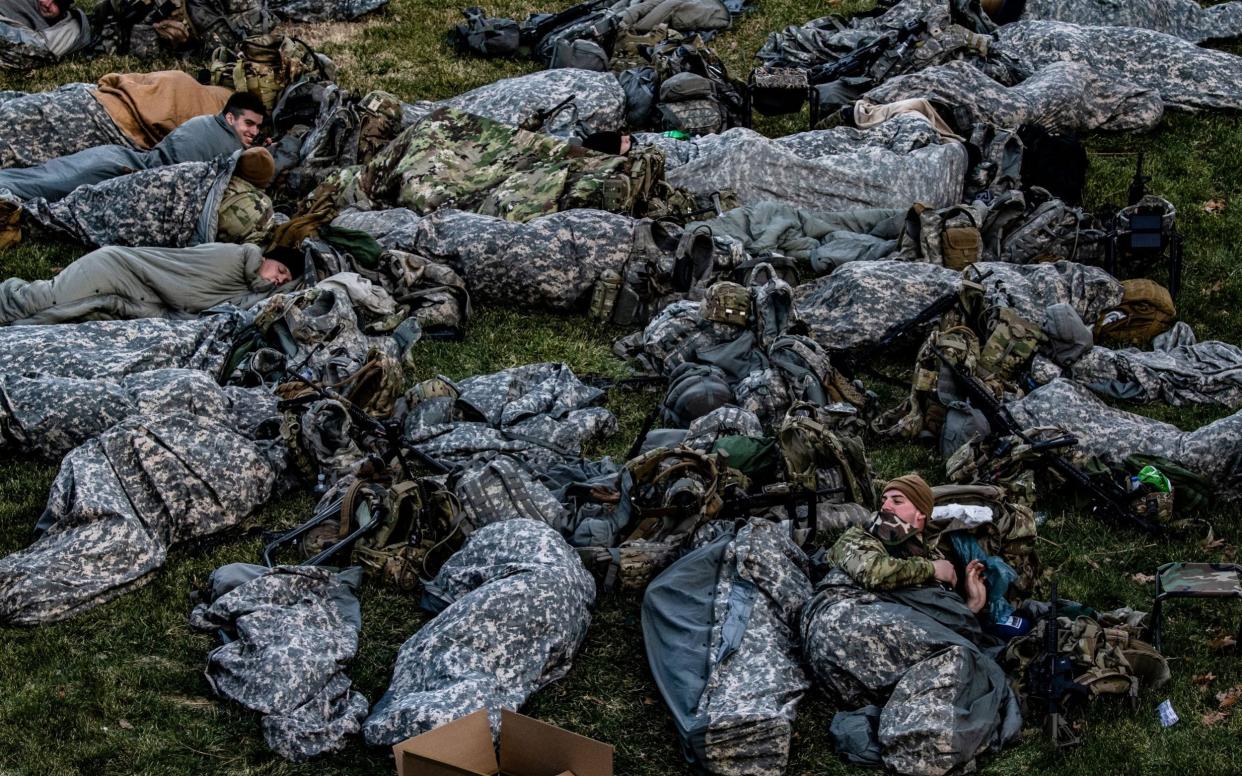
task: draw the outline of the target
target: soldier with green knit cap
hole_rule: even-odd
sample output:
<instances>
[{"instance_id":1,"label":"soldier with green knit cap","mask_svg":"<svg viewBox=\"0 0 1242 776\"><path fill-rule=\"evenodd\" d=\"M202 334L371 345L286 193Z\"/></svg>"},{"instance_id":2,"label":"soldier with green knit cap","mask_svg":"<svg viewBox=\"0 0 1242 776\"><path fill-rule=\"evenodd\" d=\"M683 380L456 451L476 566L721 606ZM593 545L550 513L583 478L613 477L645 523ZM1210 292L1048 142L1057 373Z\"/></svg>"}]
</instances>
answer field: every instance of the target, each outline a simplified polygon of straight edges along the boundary
<instances>
[{"instance_id":1,"label":"soldier with green knit cap","mask_svg":"<svg viewBox=\"0 0 1242 776\"><path fill-rule=\"evenodd\" d=\"M830 563L842 570L861 587L874 591L886 591L938 582L951 588L957 587L958 577L954 565L942 555L934 543L925 542L924 527L934 508L935 498L930 486L917 474L911 473L895 479L884 485L881 507L867 527L851 527L831 548L828 558ZM983 563L972 561L965 569L964 597L970 610L977 613L987 604Z\"/></svg>"}]
</instances>

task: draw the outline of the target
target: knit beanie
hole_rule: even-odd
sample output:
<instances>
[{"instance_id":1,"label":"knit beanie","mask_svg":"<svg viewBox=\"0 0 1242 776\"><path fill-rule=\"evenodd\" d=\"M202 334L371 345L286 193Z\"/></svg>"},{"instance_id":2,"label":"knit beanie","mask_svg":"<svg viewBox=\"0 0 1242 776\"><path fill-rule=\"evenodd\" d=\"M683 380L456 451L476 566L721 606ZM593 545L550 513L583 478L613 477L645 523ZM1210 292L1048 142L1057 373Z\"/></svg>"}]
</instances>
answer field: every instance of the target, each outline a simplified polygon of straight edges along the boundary
<instances>
[{"instance_id":1,"label":"knit beanie","mask_svg":"<svg viewBox=\"0 0 1242 776\"><path fill-rule=\"evenodd\" d=\"M894 479L885 484L881 493L891 490L899 490L914 505L916 509L929 519L932 515L935 503L935 498L931 488L922 477L917 474L912 473Z\"/></svg>"},{"instance_id":2,"label":"knit beanie","mask_svg":"<svg viewBox=\"0 0 1242 776\"><path fill-rule=\"evenodd\" d=\"M244 150L238 159L234 174L261 189L266 188L271 182L275 174L275 165L274 160L269 151L263 147L254 147Z\"/></svg>"}]
</instances>

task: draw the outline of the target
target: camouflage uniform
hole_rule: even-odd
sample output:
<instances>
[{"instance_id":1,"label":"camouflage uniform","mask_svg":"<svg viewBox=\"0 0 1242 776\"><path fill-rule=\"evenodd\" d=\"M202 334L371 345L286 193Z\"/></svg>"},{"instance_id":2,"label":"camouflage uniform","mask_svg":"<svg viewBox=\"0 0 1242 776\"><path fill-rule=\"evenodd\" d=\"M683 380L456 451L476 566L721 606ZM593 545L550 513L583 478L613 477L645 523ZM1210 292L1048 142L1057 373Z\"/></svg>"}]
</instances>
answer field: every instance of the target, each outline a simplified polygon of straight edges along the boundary
<instances>
[{"instance_id":1,"label":"camouflage uniform","mask_svg":"<svg viewBox=\"0 0 1242 776\"><path fill-rule=\"evenodd\" d=\"M169 550L181 543L231 528L269 497L276 472L259 445L236 432L227 418L216 420L181 412L157 417L141 416L130 417L75 449L64 459L39 522L40 537L31 546L0 559L0 623L31 624L61 620L112 599L141 584L163 564Z\"/></svg>"},{"instance_id":2,"label":"camouflage uniform","mask_svg":"<svg viewBox=\"0 0 1242 776\"><path fill-rule=\"evenodd\" d=\"M356 567L339 572L312 566L281 566L273 569L234 563L216 570L211 577L212 597L210 603L198 604L190 614L190 624L195 630L227 633L230 640L208 654L206 676L215 692L263 715L262 728L267 745L286 759L299 762L343 748L347 737L358 733L369 706L363 694L353 690L343 669L357 654L361 618L356 592L361 583L361 569Z\"/></svg>"},{"instance_id":3,"label":"camouflage uniform","mask_svg":"<svg viewBox=\"0 0 1242 776\"><path fill-rule=\"evenodd\" d=\"M0 378L0 448L14 448L55 460L131 415L157 416L177 410L188 410L201 417L233 419L241 432L251 436L261 421L277 416L275 396L235 387L221 387L207 372L185 369L160 369L120 376L113 380L37 375L7 374Z\"/></svg>"},{"instance_id":4,"label":"camouflage uniform","mask_svg":"<svg viewBox=\"0 0 1242 776\"><path fill-rule=\"evenodd\" d=\"M904 208L917 201L939 208L960 202L968 158L962 144L943 140L924 117L904 114L866 131L847 127L801 133L773 141L745 128L734 128L720 134L701 136L689 141L670 141L641 136L641 141L677 149L678 157L668 156L666 181L700 196L731 189L743 205L770 200L817 211L868 208Z\"/></svg>"},{"instance_id":5,"label":"camouflage uniform","mask_svg":"<svg viewBox=\"0 0 1242 776\"><path fill-rule=\"evenodd\" d=\"M7 128L0 138L0 168L33 166L54 158L74 153L94 146L114 144L133 147L133 142L117 125L94 95L94 84L71 83L46 92L33 93L0 103L0 125Z\"/></svg>"},{"instance_id":6,"label":"camouflage uniform","mask_svg":"<svg viewBox=\"0 0 1242 776\"><path fill-rule=\"evenodd\" d=\"M1185 110L1208 109L1238 110L1242 105L1242 58L1225 52L1202 48L1179 38L1153 31L1126 27L1084 27L1059 22L1021 21L1001 27L993 48L1015 59L1033 71L1057 61L1081 62L1097 73L1157 91L1168 107Z\"/></svg>"},{"instance_id":7,"label":"camouflage uniform","mask_svg":"<svg viewBox=\"0 0 1242 776\"><path fill-rule=\"evenodd\" d=\"M372 745L388 745L419 734L483 707L490 711L493 731L498 729L500 708L519 708L540 688L564 676L587 630L596 585L571 547L552 529L537 521L517 519L494 523L473 534L465 547L449 559L427 589L426 598L443 610L403 645L395 661L392 683L363 725L365 740Z\"/></svg>"},{"instance_id":8,"label":"camouflage uniform","mask_svg":"<svg viewBox=\"0 0 1242 776\"><path fill-rule=\"evenodd\" d=\"M891 79L865 93L862 99L870 104L884 104L910 98L926 98L950 109L960 125L989 124L1001 127L1015 128L1028 123L1037 124L1052 132L1078 132L1099 129L1119 131L1147 130L1155 127L1163 117L1164 103L1156 90L1136 85L1132 81L1098 72L1079 62L1053 62L1039 69L1028 78L1013 86L1003 84L969 63L956 61Z\"/></svg>"},{"instance_id":9,"label":"camouflage uniform","mask_svg":"<svg viewBox=\"0 0 1242 776\"><path fill-rule=\"evenodd\" d=\"M1068 374L1072 379L1105 396L1143 402L1163 402L1173 406L1192 404L1216 404L1236 410L1242 407L1242 349L1222 341L1197 342L1188 324L1180 321L1171 331L1156 338L1151 351L1128 348L1114 350L1098 345L1094 346L1073 364Z\"/></svg>"},{"instance_id":10,"label":"camouflage uniform","mask_svg":"<svg viewBox=\"0 0 1242 776\"><path fill-rule=\"evenodd\" d=\"M1085 386L1063 379L1056 379L1007 405L1017 424L1024 429L1052 426L1071 432L1078 440L1078 448L1099 458L1110 466L1124 468L1125 457L1137 453L1163 456L1181 464L1214 484L1219 498L1231 500L1242 496L1242 413L1236 413L1191 431L1183 431L1172 425L1110 407L1094 396Z\"/></svg>"},{"instance_id":11,"label":"camouflage uniform","mask_svg":"<svg viewBox=\"0 0 1242 776\"><path fill-rule=\"evenodd\" d=\"M237 155L204 162L188 162L143 170L91 185L81 186L63 198L52 202L39 198L24 203L26 221L89 245L153 246L182 247L210 242L263 243L273 227L271 201L252 185L232 176Z\"/></svg>"},{"instance_id":12,"label":"camouflage uniform","mask_svg":"<svg viewBox=\"0 0 1242 776\"><path fill-rule=\"evenodd\" d=\"M795 312L810 328L810 335L828 349L855 349L876 342L890 329L913 318L935 301L960 289L960 273L924 262L873 261L848 263L829 275L801 285L794 290ZM1027 321L1042 321L1046 307L1059 303L1068 303L1083 320L1094 322L1105 311L1121 302L1122 284L1099 268L1063 261L1047 264L1020 265L1001 262L980 262L975 265L981 273L992 273L983 282L985 299L989 307L1010 307ZM894 291L894 282L900 282L900 292Z\"/></svg>"},{"instance_id":13,"label":"camouflage uniform","mask_svg":"<svg viewBox=\"0 0 1242 776\"><path fill-rule=\"evenodd\" d=\"M1025 20L1043 20L1065 22L1086 26L1113 26L1146 28L1199 43L1209 40L1242 37L1242 2L1221 2L1205 8L1193 0L1027 0L1021 18Z\"/></svg>"},{"instance_id":14,"label":"camouflage uniform","mask_svg":"<svg viewBox=\"0 0 1242 776\"><path fill-rule=\"evenodd\" d=\"M574 102L536 128L553 135L565 137L571 135L583 136L597 132L622 130L625 114L625 95L613 74L567 68L558 68L500 80L434 104L456 109L497 121L512 127L530 127L542 114L573 96Z\"/></svg>"},{"instance_id":15,"label":"camouflage uniform","mask_svg":"<svg viewBox=\"0 0 1242 776\"><path fill-rule=\"evenodd\" d=\"M52 375L87 379L116 378L139 372L174 367L217 373L221 370L238 334L248 322L246 315L237 310L192 320L147 319L135 321L92 321L71 325L0 327L0 373L12 375L25 374Z\"/></svg>"},{"instance_id":16,"label":"camouflage uniform","mask_svg":"<svg viewBox=\"0 0 1242 776\"><path fill-rule=\"evenodd\" d=\"M563 364L544 363L527 365L460 381L456 386L457 399L446 397L429 399L413 404L403 423L406 442L448 465L464 465L476 458L501 453L518 458L531 467L555 464L580 457L583 443L616 432L616 418L603 407L590 406L603 398L603 391L585 385Z\"/></svg>"},{"instance_id":17,"label":"camouflage uniform","mask_svg":"<svg viewBox=\"0 0 1242 776\"><path fill-rule=\"evenodd\" d=\"M631 160L625 157L600 154L571 146L558 138L513 128L492 120L447 108L439 108L396 138L386 149L364 166L347 168L328 178L311 196L311 201L329 203L339 208L354 204L368 210L384 204L408 207L420 213L451 207L522 222L563 209L599 206L613 183L629 182Z\"/></svg>"},{"instance_id":18,"label":"camouflage uniform","mask_svg":"<svg viewBox=\"0 0 1242 776\"><path fill-rule=\"evenodd\" d=\"M901 773L942 774L967 765L980 753L1016 738L1022 728L1018 704L1001 668L979 648L992 645L981 632L977 620L957 595L935 587L911 588L884 593L870 592L856 585L843 570L834 567L822 581L803 612L801 624L802 654L818 682L847 707L866 703L883 704L882 711L870 706L855 712L839 712L833 723L834 730L849 719L868 714L879 720L871 734L873 747L881 751L882 761L872 761Z\"/></svg>"},{"instance_id":19,"label":"camouflage uniform","mask_svg":"<svg viewBox=\"0 0 1242 776\"><path fill-rule=\"evenodd\" d=\"M489 303L525 307L542 307L566 311L583 310L599 275L606 270L621 271L632 250L636 220L628 216L599 210L575 209L543 216L518 224L499 218L447 209L423 217L406 249L453 266L462 273L476 299Z\"/></svg>"},{"instance_id":20,"label":"camouflage uniform","mask_svg":"<svg viewBox=\"0 0 1242 776\"><path fill-rule=\"evenodd\" d=\"M935 571L932 561L941 557L935 546L925 547L921 531L913 531L910 526L889 513L877 513L867 528L851 527L833 545L828 556L829 563L841 569L863 588L874 591L889 590L933 583Z\"/></svg>"},{"instance_id":21,"label":"camouflage uniform","mask_svg":"<svg viewBox=\"0 0 1242 776\"><path fill-rule=\"evenodd\" d=\"M384 7L388 0L271 0L268 6L271 12L283 19L300 22L350 21Z\"/></svg>"},{"instance_id":22,"label":"camouflage uniform","mask_svg":"<svg viewBox=\"0 0 1242 776\"><path fill-rule=\"evenodd\" d=\"M805 556L789 537L788 526L763 518L751 518L738 529L686 554L652 582L644 597L642 620L648 657L660 691L671 709L686 751L710 773L737 776L779 775L786 772L795 708L809 684L797 658L796 633L801 609L812 593ZM707 672L687 674L683 660L686 654Z\"/></svg>"}]
</instances>

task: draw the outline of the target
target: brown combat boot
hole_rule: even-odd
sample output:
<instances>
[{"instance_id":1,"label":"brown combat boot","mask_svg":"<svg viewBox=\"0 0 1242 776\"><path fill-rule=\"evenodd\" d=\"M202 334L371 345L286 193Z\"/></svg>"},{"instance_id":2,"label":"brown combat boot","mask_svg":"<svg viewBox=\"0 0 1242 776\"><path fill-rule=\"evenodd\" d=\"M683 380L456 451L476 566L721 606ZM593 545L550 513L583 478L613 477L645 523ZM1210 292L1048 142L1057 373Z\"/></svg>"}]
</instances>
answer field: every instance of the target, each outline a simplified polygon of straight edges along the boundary
<instances>
[{"instance_id":1,"label":"brown combat boot","mask_svg":"<svg viewBox=\"0 0 1242 776\"><path fill-rule=\"evenodd\" d=\"M0 198L0 251L7 250L19 244L22 236L20 228L20 221L22 210L20 202L6 198Z\"/></svg>"}]
</instances>

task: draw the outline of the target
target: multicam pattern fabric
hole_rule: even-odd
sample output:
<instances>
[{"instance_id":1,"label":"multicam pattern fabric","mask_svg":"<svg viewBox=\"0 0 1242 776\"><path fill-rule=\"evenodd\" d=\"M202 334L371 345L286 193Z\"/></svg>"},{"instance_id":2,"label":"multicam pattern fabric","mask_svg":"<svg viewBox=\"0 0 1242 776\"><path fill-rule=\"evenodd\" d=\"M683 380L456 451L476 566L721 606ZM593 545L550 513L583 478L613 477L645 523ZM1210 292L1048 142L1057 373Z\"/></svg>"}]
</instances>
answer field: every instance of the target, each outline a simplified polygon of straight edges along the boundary
<instances>
[{"instance_id":1,"label":"multicam pattern fabric","mask_svg":"<svg viewBox=\"0 0 1242 776\"><path fill-rule=\"evenodd\" d=\"M38 527L41 536L28 548L0 559L0 623L32 624L62 620L114 598L145 582L164 562L169 550L184 542L232 527L270 496L275 469L256 444L233 430L230 424L180 412L155 418L139 416L127 419L72 451L62 462Z\"/></svg>"},{"instance_id":2,"label":"multicam pattern fabric","mask_svg":"<svg viewBox=\"0 0 1242 776\"><path fill-rule=\"evenodd\" d=\"M230 181L237 155L204 162L187 162L144 170L77 188L63 198L52 202L39 198L24 203L25 218L54 233L91 245L150 246L181 247L216 241L217 208Z\"/></svg>"},{"instance_id":3,"label":"multicam pattern fabric","mask_svg":"<svg viewBox=\"0 0 1242 776\"><path fill-rule=\"evenodd\" d=\"M383 204L407 207L421 213L451 207L522 222L557 210L589 206L607 179L624 175L626 158L577 149L557 138L504 125L499 122L448 108L439 108L404 132L362 169L348 168L329 178L311 198L326 197L341 207L355 203L371 208Z\"/></svg>"},{"instance_id":4,"label":"multicam pattern fabric","mask_svg":"<svg viewBox=\"0 0 1242 776\"><path fill-rule=\"evenodd\" d=\"M946 107L967 126L983 123L1012 129L1031 122L1054 132L1077 132L1098 129L1119 131L1146 130L1155 127L1163 117L1164 103L1157 90L1135 84L1132 80L1101 73L1082 63L1060 61L1049 63L1018 84L1011 86L1001 83L968 62L956 61L891 79L865 93L862 99L871 104L884 104L910 98L926 98Z\"/></svg>"},{"instance_id":5,"label":"multicam pattern fabric","mask_svg":"<svg viewBox=\"0 0 1242 776\"><path fill-rule=\"evenodd\" d=\"M886 542L877 537L880 530L876 523L884 519L881 514L874 517L868 529L853 526L840 537L830 550L828 559L831 564L840 568L858 584L868 590L889 590L925 584L933 580L935 571L932 564L933 554L926 557L896 557L890 552ZM916 535L907 540L917 542L921 549L920 537Z\"/></svg>"},{"instance_id":6,"label":"multicam pattern fabric","mask_svg":"<svg viewBox=\"0 0 1242 776\"><path fill-rule=\"evenodd\" d=\"M30 166L99 145L117 144L133 146L132 142L93 95L95 88L93 84L71 83L46 92L26 94L0 103L0 125L7 128L0 138L0 168Z\"/></svg>"},{"instance_id":7,"label":"multicam pattern fabric","mask_svg":"<svg viewBox=\"0 0 1242 776\"><path fill-rule=\"evenodd\" d=\"M361 622L355 593L361 582L360 568L338 572L314 566L281 566L273 569L236 563L213 573L213 589L218 577L231 581L231 590L214 590L211 602L197 605L190 615L190 625L197 630L228 633L229 640L208 654L206 676L215 693L265 715L261 724L266 742L281 756L298 763L345 747L347 737L358 733L369 706L364 696L353 689L344 669L357 653Z\"/></svg>"},{"instance_id":8,"label":"multicam pattern fabric","mask_svg":"<svg viewBox=\"0 0 1242 776\"><path fill-rule=\"evenodd\" d=\"M868 703L883 704L876 733L885 765L901 773L942 774L970 763L978 754L1016 737L1022 727L1018 705L1001 668L979 648L987 644L973 615L957 595L935 587L907 589L886 594L869 593L853 583L841 569L832 569L804 610L801 627L803 657L820 684L848 707Z\"/></svg>"},{"instance_id":9,"label":"multicam pattern fabric","mask_svg":"<svg viewBox=\"0 0 1242 776\"><path fill-rule=\"evenodd\" d=\"M1029 69L1036 70L1057 61L1081 62L1105 77L1128 80L1138 86L1158 91L1168 107L1185 110L1208 109L1242 109L1242 58L1225 52L1202 48L1182 39L1154 31L1127 27L1087 27L1052 21L1021 21L1000 27L994 49L1019 61Z\"/></svg>"},{"instance_id":10,"label":"multicam pattern fabric","mask_svg":"<svg viewBox=\"0 0 1242 776\"><path fill-rule=\"evenodd\" d=\"M743 205L769 200L818 211L863 208L905 208L917 201L939 208L960 202L967 163L965 148L957 142L943 140L922 116L902 115L866 132L852 128L812 131L773 141L749 129L737 128L687 141L668 141L641 135L642 141L653 143L670 153L665 180L700 196L732 189Z\"/></svg>"},{"instance_id":11,"label":"multicam pattern fabric","mask_svg":"<svg viewBox=\"0 0 1242 776\"><path fill-rule=\"evenodd\" d=\"M1242 35L1242 2L1221 2L1205 8L1193 0L1027 0L1021 19L1065 22L1086 26L1113 26L1143 28L1154 30L1198 43L1209 40L1234 38Z\"/></svg>"},{"instance_id":12,"label":"multicam pattern fabric","mask_svg":"<svg viewBox=\"0 0 1242 776\"><path fill-rule=\"evenodd\" d=\"M386 746L426 731L482 708L489 709L493 731L498 730L500 708L518 709L538 689L564 676L587 631L596 586L575 552L556 531L541 522L519 519L495 522L472 535L466 546L447 561L426 591L444 609L402 646L395 663L392 683L362 727L367 743Z\"/></svg>"}]
</instances>

